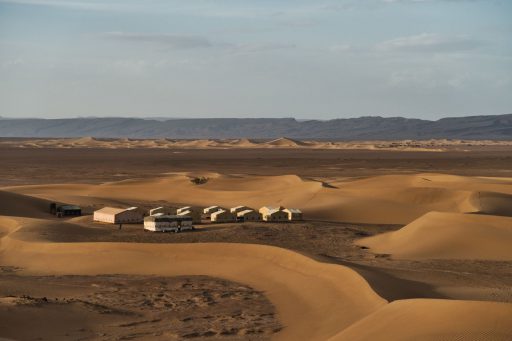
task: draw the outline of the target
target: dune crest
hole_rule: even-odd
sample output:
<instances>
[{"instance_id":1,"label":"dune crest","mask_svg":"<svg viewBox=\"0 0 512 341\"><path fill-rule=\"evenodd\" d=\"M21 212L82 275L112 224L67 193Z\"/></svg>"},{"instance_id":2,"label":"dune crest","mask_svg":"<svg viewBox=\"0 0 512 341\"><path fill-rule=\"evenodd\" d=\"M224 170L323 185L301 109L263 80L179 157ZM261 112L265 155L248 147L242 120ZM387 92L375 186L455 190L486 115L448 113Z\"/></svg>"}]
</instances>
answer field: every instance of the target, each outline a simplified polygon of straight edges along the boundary
<instances>
[{"instance_id":1,"label":"dune crest","mask_svg":"<svg viewBox=\"0 0 512 341\"><path fill-rule=\"evenodd\" d=\"M295 175L285 175L273 176L225 175L212 172L200 173L170 173L158 178L126 180L95 185L39 185L10 187L6 190L56 201L69 202L85 205L92 204L94 198L129 201L135 199L146 201L164 200L170 203L203 206L217 205L228 206L245 205L259 207L266 205L277 205L297 207L302 209L307 217L312 219L362 223L389 224L407 224L431 211L463 213L482 213L507 216L512 216L512 182L506 178L500 179L455 176L440 174L390 175L331 182L328 187L319 181L303 179ZM205 184L195 185L190 180L196 176L204 176L209 179Z\"/></svg>"},{"instance_id":2,"label":"dune crest","mask_svg":"<svg viewBox=\"0 0 512 341\"><path fill-rule=\"evenodd\" d=\"M243 139L233 140L229 140L225 142L234 147L245 148L250 148L259 146L259 144L257 143L255 143L249 139L245 138L241 138Z\"/></svg>"},{"instance_id":3,"label":"dune crest","mask_svg":"<svg viewBox=\"0 0 512 341\"><path fill-rule=\"evenodd\" d=\"M302 141L292 139L290 138L283 137L276 139L264 143L262 144L270 146L289 147L294 147L307 146L308 144Z\"/></svg>"},{"instance_id":4,"label":"dune crest","mask_svg":"<svg viewBox=\"0 0 512 341\"><path fill-rule=\"evenodd\" d=\"M259 149L271 148L276 149L288 149L292 148L309 149L369 150L379 150L403 152L441 152L453 150L462 151L467 151L472 149L487 148L491 150L512 146L512 141L488 141L436 140L411 140L381 141L377 140L333 141L316 140L312 139L302 140L286 137L282 137L266 141L257 140L251 140L247 138L215 139L185 139L159 138L149 139L80 137L82 138L33 138L6 140L0 141L0 147L31 148L87 148L114 149L133 148L184 149L236 149L240 148Z\"/></svg>"},{"instance_id":5,"label":"dune crest","mask_svg":"<svg viewBox=\"0 0 512 341\"><path fill-rule=\"evenodd\" d=\"M361 239L356 244L369 247L372 252L390 254L397 258L418 259L468 259L491 260L512 260L512 218L486 215L431 212L421 217L399 230Z\"/></svg>"},{"instance_id":6,"label":"dune crest","mask_svg":"<svg viewBox=\"0 0 512 341\"><path fill-rule=\"evenodd\" d=\"M69 142L79 144L84 144L98 142L98 140L91 136L85 136L87 137L83 137L75 139L70 140Z\"/></svg>"}]
</instances>

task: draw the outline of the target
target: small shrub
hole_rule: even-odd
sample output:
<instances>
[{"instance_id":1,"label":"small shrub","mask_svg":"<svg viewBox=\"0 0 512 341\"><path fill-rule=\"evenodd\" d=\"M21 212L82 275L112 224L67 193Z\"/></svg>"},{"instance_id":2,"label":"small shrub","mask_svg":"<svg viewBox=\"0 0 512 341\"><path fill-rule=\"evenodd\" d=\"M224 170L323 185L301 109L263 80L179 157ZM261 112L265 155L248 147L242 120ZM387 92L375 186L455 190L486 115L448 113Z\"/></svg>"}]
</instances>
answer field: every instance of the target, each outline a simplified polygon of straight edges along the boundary
<instances>
[{"instance_id":1,"label":"small shrub","mask_svg":"<svg viewBox=\"0 0 512 341\"><path fill-rule=\"evenodd\" d=\"M197 185L199 185L204 184L208 182L209 178L201 176L202 177L196 177L192 179L191 178L191 182Z\"/></svg>"}]
</instances>

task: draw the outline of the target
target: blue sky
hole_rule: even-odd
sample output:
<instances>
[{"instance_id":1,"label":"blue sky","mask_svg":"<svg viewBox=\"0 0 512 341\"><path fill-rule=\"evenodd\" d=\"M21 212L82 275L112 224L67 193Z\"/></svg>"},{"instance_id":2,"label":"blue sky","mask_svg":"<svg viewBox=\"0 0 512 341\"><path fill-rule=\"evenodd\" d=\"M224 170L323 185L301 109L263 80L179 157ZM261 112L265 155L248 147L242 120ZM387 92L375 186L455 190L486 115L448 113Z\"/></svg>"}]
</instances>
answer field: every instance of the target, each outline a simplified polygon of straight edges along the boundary
<instances>
[{"instance_id":1,"label":"blue sky","mask_svg":"<svg viewBox=\"0 0 512 341\"><path fill-rule=\"evenodd\" d=\"M432 119L448 116L512 113L512 0L319 0L315 1L225 0L149 0L145 1L87 0L0 0L0 116L15 117L143 116L188 117L287 117L324 119L373 115L414 117Z\"/></svg>"}]
</instances>

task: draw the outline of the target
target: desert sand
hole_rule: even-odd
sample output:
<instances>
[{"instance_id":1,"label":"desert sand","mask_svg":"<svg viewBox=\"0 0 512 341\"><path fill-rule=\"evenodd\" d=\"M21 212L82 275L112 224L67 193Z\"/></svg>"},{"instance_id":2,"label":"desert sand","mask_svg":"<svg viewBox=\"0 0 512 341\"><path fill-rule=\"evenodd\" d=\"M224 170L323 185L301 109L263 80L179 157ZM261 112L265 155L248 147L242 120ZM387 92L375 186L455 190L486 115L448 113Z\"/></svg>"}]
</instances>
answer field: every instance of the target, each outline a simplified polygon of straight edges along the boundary
<instances>
[{"instance_id":1,"label":"desert sand","mask_svg":"<svg viewBox=\"0 0 512 341\"><path fill-rule=\"evenodd\" d=\"M261 305L266 312L275 309L275 321L267 320L268 326L258 337L285 340L383 340L492 339L503 340L512 338L512 304L507 294L508 278L512 278L510 246L512 237L509 224L512 219L512 178L500 176L466 176L429 172L351 177L302 177L292 174L259 175L224 173L213 170L176 172L116 181L4 186L0 192L0 265L4 269L16 269L16 277L8 277L12 283L20 283L29 278L88 276L103 280L108 276L134 276L166 278L170 281L182 276L209 276L213 281L226 281L227 289L239 282L247 291L263 293L272 306ZM140 226L126 227L126 231L114 232L112 227L92 223L89 216L60 220L47 213L50 200L83 205L85 213L103 205L150 207L159 204L208 206L213 204L231 206L242 204L250 206L281 205L301 208L310 222L277 226L256 224L204 226L204 230L180 235L143 235ZM66 315L35 299L40 311L33 316L41 328L51 328L48 318L56 319ZM459 287L449 285L452 274L465 280L481 274L476 280L487 281L491 286L464 287L464 297L449 294ZM0 302L14 309L24 309L30 298L10 297L5 286L0 293ZM194 334L190 337L246 337L246 334L221 335L221 329L212 329L208 335ZM437 287L421 280L427 276L438 276ZM208 177L206 184L197 185L190 180L197 176ZM209 237L230 236L241 240L222 242ZM254 330L255 320L236 330ZM290 235L279 240L274 236L281 231ZM253 236L257 243L242 239L244 234ZM100 322L89 316L90 329ZM394 293L388 288L397 283L400 290ZM414 270L417 276L413 281L408 277ZM131 332L136 334L139 327L131 325ZM262 245L273 239L276 246ZM471 272L479 266L488 270ZM104 322L113 321L111 316L105 316ZM215 292L214 285L204 292ZM3 307L0 314L10 314ZM32 171L19 168L19 173Z\"/></svg>"},{"instance_id":2,"label":"desert sand","mask_svg":"<svg viewBox=\"0 0 512 341\"><path fill-rule=\"evenodd\" d=\"M475 147L495 147L512 146L511 141L441 139L421 140L373 141L330 141L300 140L284 137L271 140L230 139L193 139L187 140L165 139L103 139L88 136L80 138L36 139L6 139L0 140L0 147L31 148L98 148L115 149L138 148L179 149L266 149L270 148L299 149L335 149L412 151L439 152L451 149L469 150Z\"/></svg>"},{"instance_id":3,"label":"desert sand","mask_svg":"<svg viewBox=\"0 0 512 341\"><path fill-rule=\"evenodd\" d=\"M18 275L18 268L1 268L0 291L10 294L0 299L0 328L2 335L10 339L76 340L81 339L189 339L214 337L218 338L264 340L282 328L275 316L275 309L262 292L258 292L245 285L207 276L180 276L172 277L121 275L87 276L36 276Z\"/></svg>"},{"instance_id":4,"label":"desert sand","mask_svg":"<svg viewBox=\"0 0 512 341\"><path fill-rule=\"evenodd\" d=\"M452 151L430 153L401 151L365 150L276 148L258 149L163 149L154 148L136 149L78 148L0 148L0 155L2 162L0 169L0 186L36 184L99 183L140 178L153 178L165 173L210 172L214 173L270 176L290 174L327 183L345 178L352 179L379 175L402 174L437 173L467 176L492 177L512 177L512 155L510 147L494 150L479 147L470 152Z\"/></svg>"},{"instance_id":5,"label":"desert sand","mask_svg":"<svg viewBox=\"0 0 512 341\"><path fill-rule=\"evenodd\" d=\"M512 260L512 249L509 244L512 239L512 218L496 216L469 214L430 212L421 217L395 232L390 232L371 237L361 239L357 244L372 248L374 252L391 254L395 257L411 259L431 258L458 259Z\"/></svg>"},{"instance_id":6,"label":"desert sand","mask_svg":"<svg viewBox=\"0 0 512 341\"><path fill-rule=\"evenodd\" d=\"M507 318L512 314L512 306L508 304L462 301L436 300L406 300L402 301L395 301L351 326L330 340L504 340L509 340L511 328ZM488 314L481 314L487 310Z\"/></svg>"},{"instance_id":7,"label":"desert sand","mask_svg":"<svg viewBox=\"0 0 512 341\"><path fill-rule=\"evenodd\" d=\"M129 203L135 201L156 202L160 200L180 205L193 205L206 207L214 204L229 207L240 205L259 207L266 205L300 207L310 219L345 222L383 224L407 224L431 211L466 213L479 213L512 216L512 181L508 178L494 178L468 177L438 174L391 175L371 177L363 179L333 181L329 183L303 179L295 175L267 176L226 175L206 172L202 173L177 173L149 179L136 179L105 183L98 185L76 184L18 186L3 188L9 191L54 201L71 202L86 206L98 203L104 204ZM190 181L196 176L203 176L209 179L206 184L196 185Z\"/></svg>"},{"instance_id":8,"label":"desert sand","mask_svg":"<svg viewBox=\"0 0 512 341\"><path fill-rule=\"evenodd\" d=\"M217 244L181 244L169 246L165 245L114 243L65 243L27 242L11 238L10 234L26 222L25 218L3 218L0 224L10 231L1 240L2 263L23 268L25 274L36 275L93 275L114 273L163 276L204 275L219 277L244 283L264 292L277 309L279 319L285 327L279 334L280 339L325 339L383 305L387 302L379 297L357 273L345 267L317 262L293 252L282 249L258 245Z\"/></svg>"}]
</instances>

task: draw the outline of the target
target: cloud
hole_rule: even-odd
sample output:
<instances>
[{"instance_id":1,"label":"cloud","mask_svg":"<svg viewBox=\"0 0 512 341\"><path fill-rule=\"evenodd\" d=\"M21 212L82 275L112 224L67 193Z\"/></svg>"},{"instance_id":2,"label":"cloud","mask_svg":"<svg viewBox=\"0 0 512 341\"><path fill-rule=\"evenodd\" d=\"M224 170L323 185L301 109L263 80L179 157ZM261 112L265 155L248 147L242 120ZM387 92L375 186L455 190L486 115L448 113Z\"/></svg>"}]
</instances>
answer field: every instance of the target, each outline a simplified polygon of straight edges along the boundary
<instances>
[{"instance_id":1,"label":"cloud","mask_svg":"<svg viewBox=\"0 0 512 341\"><path fill-rule=\"evenodd\" d=\"M296 44L286 43L278 43L270 42L268 43L260 43L240 44L232 46L236 53L254 53L270 51L277 50L291 49L296 48Z\"/></svg>"},{"instance_id":2,"label":"cloud","mask_svg":"<svg viewBox=\"0 0 512 341\"><path fill-rule=\"evenodd\" d=\"M333 44L335 45L331 45L328 49L333 52L345 52L352 51L353 49L353 47L349 44Z\"/></svg>"},{"instance_id":3,"label":"cloud","mask_svg":"<svg viewBox=\"0 0 512 341\"><path fill-rule=\"evenodd\" d=\"M482 42L467 36L444 36L436 34L430 34L424 33L422 34L397 38L379 43L376 48L381 51L402 51L425 52L454 52L474 49L482 45Z\"/></svg>"},{"instance_id":4,"label":"cloud","mask_svg":"<svg viewBox=\"0 0 512 341\"><path fill-rule=\"evenodd\" d=\"M471 79L467 73L451 72L441 68L431 69L433 68L422 69L418 69L404 70L393 72L390 76L388 84L393 87L399 87L410 88L410 87L427 89L444 88L450 88L455 89L464 87Z\"/></svg>"},{"instance_id":5,"label":"cloud","mask_svg":"<svg viewBox=\"0 0 512 341\"><path fill-rule=\"evenodd\" d=\"M207 38L202 36L190 35L166 34L131 33L123 32L108 32L100 35L101 37L114 40L141 43L153 43L168 47L172 49L180 50L195 49L214 48L220 50L225 50L235 54L247 54L278 50L292 49L297 47L293 43L270 42L235 43L222 42L220 41L212 41Z\"/></svg>"},{"instance_id":6,"label":"cloud","mask_svg":"<svg viewBox=\"0 0 512 341\"><path fill-rule=\"evenodd\" d=\"M99 1L78 1L46 0L0 0L0 4L2 3L7 4L24 5L37 6L58 7L77 10L109 11L110 10L120 10L124 8L120 3L105 2Z\"/></svg>"},{"instance_id":7,"label":"cloud","mask_svg":"<svg viewBox=\"0 0 512 341\"><path fill-rule=\"evenodd\" d=\"M429 0L381 0L382 2L387 3L402 3L404 2L411 3L424 2Z\"/></svg>"},{"instance_id":8,"label":"cloud","mask_svg":"<svg viewBox=\"0 0 512 341\"><path fill-rule=\"evenodd\" d=\"M214 45L210 40L202 36L170 34L155 34L137 33L115 32L109 32L102 34L102 37L115 40L133 42L152 43L156 43L164 45L174 49L183 49L206 48L213 47Z\"/></svg>"},{"instance_id":9,"label":"cloud","mask_svg":"<svg viewBox=\"0 0 512 341\"><path fill-rule=\"evenodd\" d=\"M452 3L475 2L480 0L379 0L383 3L390 4L396 4L400 3L409 4L413 4L432 3Z\"/></svg>"},{"instance_id":10,"label":"cloud","mask_svg":"<svg viewBox=\"0 0 512 341\"><path fill-rule=\"evenodd\" d=\"M4 61L0 61L0 66L3 68L11 68L20 66L26 63L25 62L21 57L20 59L19 57L14 59Z\"/></svg>"}]
</instances>

